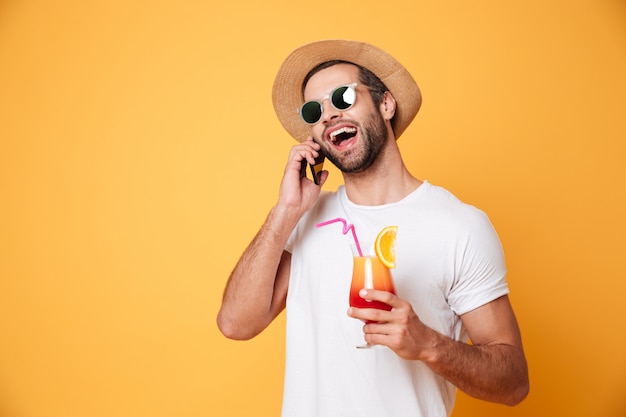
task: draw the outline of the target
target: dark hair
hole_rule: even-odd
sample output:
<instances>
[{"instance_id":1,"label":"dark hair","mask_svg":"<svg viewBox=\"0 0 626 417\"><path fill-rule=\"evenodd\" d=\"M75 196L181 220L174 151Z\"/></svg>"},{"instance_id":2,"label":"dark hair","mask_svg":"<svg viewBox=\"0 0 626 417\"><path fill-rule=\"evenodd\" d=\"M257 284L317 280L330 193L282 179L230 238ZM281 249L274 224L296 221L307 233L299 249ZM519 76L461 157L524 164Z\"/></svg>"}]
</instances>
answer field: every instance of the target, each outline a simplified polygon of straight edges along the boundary
<instances>
[{"instance_id":1,"label":"dark hair","mask_svg":"<svg viewBox=\"0 0 626 417\"><path fill-rule=\"evenodd\" d=\"M333 60L321 63L314 67L305 77L302 84L302 91L304 91L305 86L313 75L322 70L338 64L349 64L358 67L360 71L359 78L359 82L368 88L369 91L375 106L378 107L382 101L384 94L388 89L384 83L372 72L363 66L348 61L340 60Z\"/></svg>"}]
</instances>

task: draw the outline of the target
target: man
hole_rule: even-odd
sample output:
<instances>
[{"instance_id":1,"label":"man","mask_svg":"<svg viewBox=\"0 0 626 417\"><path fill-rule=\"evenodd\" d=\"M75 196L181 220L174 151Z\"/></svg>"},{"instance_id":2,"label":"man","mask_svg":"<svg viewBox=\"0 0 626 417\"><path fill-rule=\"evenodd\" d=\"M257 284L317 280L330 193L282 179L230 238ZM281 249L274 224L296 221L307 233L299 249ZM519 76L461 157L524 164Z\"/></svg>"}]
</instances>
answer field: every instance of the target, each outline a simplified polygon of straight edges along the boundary
<instances>
[{"instance_id":1,"label":"man","mask_svg":"<svg viewBox=\"0 0 626 417\"><path fill-rule=\"evenodd\" d=\"M420 89L405 68L386 52L362 42L334 40L311 43L293 51L280 68L273 87L274 107L281 123L299 143L290 151L277 203L230 275L217 321L221 331L231 339L248 339L260 333L286 306L287 314L287 344L283 416L333 417L338 416L449 416L453 407L456 387L477 398L514 406L525 398L529 388L527 368L519 330L508 296L504 260L500 243L487 217L480 211L459 201L446 190L415 178L405 167L396 142L417 113L421 103ZM392 271L397 293L362 289L361 297L390 304L391 311L347 307L352 261L348 245L352 237L341 233L341 226L316 228L317 223L340 217L353 224L360 241L373 240L384 226L397 225L397 267ZM341 170L345 184L335 192L320 192L329 172L318 173L319 186L301 174L302 161L312 164L322 154ZM354 348L363 338L376 348L364 350Z\"/></svg>"}]
</instances>

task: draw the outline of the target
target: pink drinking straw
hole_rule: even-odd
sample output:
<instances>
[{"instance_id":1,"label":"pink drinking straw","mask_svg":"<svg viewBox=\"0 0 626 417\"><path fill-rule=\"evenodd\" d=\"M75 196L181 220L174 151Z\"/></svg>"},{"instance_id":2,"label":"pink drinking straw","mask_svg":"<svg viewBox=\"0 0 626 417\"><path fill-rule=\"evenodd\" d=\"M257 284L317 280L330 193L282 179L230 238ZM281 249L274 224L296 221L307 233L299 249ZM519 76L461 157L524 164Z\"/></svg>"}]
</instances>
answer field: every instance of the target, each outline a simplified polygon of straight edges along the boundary
<instances>
[{"instance_id":1,"label":"pink drinking straw","mask_svg":"<svg viewBox=\"0 0 626 417\"><path fill-rule=\"evenodd\" d=\"M337 222L342 222L344 226L342 232L345 236L351 230L354 240L359 256L363 256L360 245L358 239L356 235L355 228L353 224L348 225L347 221L342 218L337 218L330 220L316 224L316 227L320 227Z\"/></svg>"}]
</instances>

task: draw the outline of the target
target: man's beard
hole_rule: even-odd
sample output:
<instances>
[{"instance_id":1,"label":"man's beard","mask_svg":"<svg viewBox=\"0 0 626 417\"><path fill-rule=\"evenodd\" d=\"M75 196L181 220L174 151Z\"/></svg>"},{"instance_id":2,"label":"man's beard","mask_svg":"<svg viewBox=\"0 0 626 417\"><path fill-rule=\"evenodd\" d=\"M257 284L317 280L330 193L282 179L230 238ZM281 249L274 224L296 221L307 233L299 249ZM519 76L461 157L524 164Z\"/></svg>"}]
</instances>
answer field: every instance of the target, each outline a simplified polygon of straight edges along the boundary
<instances>
[{"instance_id":1,"label":"man's beard","mask_svg":"<svg viewBox=\"0 0 626 417\"><path fill-rule=\"evenodd\" d=\"M333 154L331 149L324 152L326 156L338 169L344 173L360 173L366 170L372 166L378 157L387 139L387 129L383 118L378 112L374 112L365 122L359 130L363 145L357 149L355 148L338 155Z\"/></svg>"}]
</instances>

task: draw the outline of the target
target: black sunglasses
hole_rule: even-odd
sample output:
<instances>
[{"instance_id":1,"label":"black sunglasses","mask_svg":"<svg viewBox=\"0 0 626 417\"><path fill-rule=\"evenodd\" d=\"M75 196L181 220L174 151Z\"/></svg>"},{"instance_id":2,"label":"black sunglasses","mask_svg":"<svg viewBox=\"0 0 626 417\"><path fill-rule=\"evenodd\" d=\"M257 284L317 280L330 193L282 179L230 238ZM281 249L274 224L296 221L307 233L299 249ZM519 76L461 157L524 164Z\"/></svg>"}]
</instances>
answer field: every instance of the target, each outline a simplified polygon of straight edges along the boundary
<instances>
[{"instance_id":1,"label":"black sunglasses","mask_svg":"<svg viewBox=\"0 0 626 417\"><path fill-rule=\"evenodd\" d=\"M301 117L307 124L313 125L319 122L323 113L323 101L328 99L334 108L340 111L345 111L351 108L355 104L356 98L356 89L357 83L351 83L353 84L339 86L334 89L325 97L320 100L313 100L305 102L298 110Z\"/></svg>"}]
</instances>

